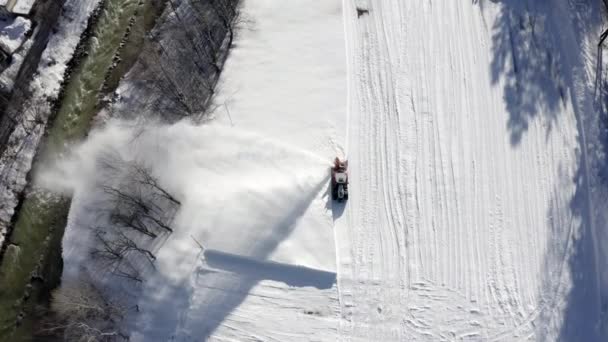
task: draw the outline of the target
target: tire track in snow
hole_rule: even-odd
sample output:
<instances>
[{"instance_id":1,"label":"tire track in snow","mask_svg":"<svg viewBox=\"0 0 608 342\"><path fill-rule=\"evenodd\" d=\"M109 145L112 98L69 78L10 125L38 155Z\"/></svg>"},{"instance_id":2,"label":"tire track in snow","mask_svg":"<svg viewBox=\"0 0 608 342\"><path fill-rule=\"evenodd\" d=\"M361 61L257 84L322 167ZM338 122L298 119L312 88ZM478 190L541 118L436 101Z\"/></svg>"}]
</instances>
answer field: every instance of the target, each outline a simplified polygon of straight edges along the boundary
<instances>
[{"instance_id":1,"label":"tire track in snow","mask_svg":"<svg viewBox=\"0 0 608 342\"><path fill-rule=\"evenodd\" d=\"M361 189L362 193L377 194L373 196L367 196L361 204L363 211L368 211L371 207L373 212L363 218L364 226L382 228L374 233L372 229L365 230L363 241L372 241L379 236L379 244L368 244L367 258L359 255L354 258L358 260L370 260L375 266L371 278L387 279L402 273L403 244L403 229L398 227L401 209L395 209L393 203L401 203L401 195L395 193L395 186L400 183L392 171L398 168L396 158L400 153L394 149L399 146L395 133L386 125L387 121L396 124L394 103L391 99L390 91L393 87L390 69L385 70L387 61L382 59L382 53L387 53L388 47L382 36L368 36L360 42L362 52L361 61L356 62L362 71L357 77L360 87L357 91L362 97L356 112L361 113L374 112L374 114L361 119L357 138L350 137L357 140L356 145L363 146L365 152L359 156L351 154L351 161L366 160L359 170L359 178L368 189ZM383 31L382 23L371 17L361 21L365 32ZM360 254L364 247L355 247ZM380 257L373 261L376 252ZM349 145L353 145L352 140Z\"/></svg>"},{"instance_id":2,"label":"tire track in snow","mask_svg":"<svg viewBox=\"0 0 608 342\"><path fill-rule=\"evenodd\" d=\"M490 41L494 32L488 32L485 19L472 4L455 2L439 5L430 2L372 1L344 1L350 70L349 152L353 196L348 205L352 260L340 271L343 315L349 322L340 328L342 337L388 339L395 338L474 339L529 338L546 301L542 296L543 289L538 277L548 245L545 240L549 232L546 213L556 181L563 177L551 171L561 163L572 163L571 151L565 151L576 131L567 112L550 135L546 135L543 121L532 121L528 129L530 137L517 149L510 145L505 124L509 116L504 107L503 81L492 87L486 67L490 64ZM367 8L370 12L357 19L355 5ZM559 201L556 206L567 209L567 201ZM425 286L437 295L424 295ZM378 324L369 321L376 311ZM466 331L453 332L466 325ZM487 4L494 9L501 5Z\"/></svg>"}]
</instances>

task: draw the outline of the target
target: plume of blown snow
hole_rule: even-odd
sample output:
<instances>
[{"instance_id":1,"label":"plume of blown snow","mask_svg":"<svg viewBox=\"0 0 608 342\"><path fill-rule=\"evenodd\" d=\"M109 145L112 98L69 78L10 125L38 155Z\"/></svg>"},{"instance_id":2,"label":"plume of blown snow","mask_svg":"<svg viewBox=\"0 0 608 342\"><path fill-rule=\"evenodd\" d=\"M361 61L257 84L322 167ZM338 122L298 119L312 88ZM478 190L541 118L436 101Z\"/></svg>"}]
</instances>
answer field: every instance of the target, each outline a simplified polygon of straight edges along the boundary
<instances>
[{"instance_id":1,"label":"plume of blown snow","mask_svg":"<svg viewBox=\"0 0 608 342\"><path fill-rule=\"evenodd\" d=\"M163 279L183 280L192 265L183 260L195 257L191 236L195 236L205 247L257 258L266 258L283 239L287 237L304 211L327 182L329 161L303 150L236 128L218 125L198 126L186 121L170 125L151 125L144 127L134 122L112 121L103 128L92 132L87 140L39 177L39 183L53 190L75 194L64 240L65 270L79 270L86 260L92 241L83 230L98 223L95 211L102 193L96 190L96 185L113 181L104 169L104 158L110 153L117 153L122 160L144 163L158 179L162 186L180 200L181 206L173 223L175 231L161 247L155 246L157 255L156 270L163 274Z\"/></svg>"}]
</instances>

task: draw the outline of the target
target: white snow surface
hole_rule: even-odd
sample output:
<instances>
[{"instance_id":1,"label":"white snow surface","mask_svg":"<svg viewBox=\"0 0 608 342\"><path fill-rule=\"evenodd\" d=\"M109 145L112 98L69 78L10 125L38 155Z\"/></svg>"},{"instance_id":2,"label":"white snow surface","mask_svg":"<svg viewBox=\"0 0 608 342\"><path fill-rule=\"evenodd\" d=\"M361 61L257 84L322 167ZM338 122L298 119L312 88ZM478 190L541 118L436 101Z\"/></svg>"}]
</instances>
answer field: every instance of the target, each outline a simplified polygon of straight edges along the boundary
<instances>
[{"instance_id":1,"label":"white snow surface","mask_svg":"<svg viewBox=\"0 0 608 342\"><path fill-rule=\"evenodd\" d=\"M603 241L597 241L596 215L607 208L590 198L602 198L591 168L597 156L588 154L587 147L598 142L589 128L597 121L594 100L595 41L601 30L599 3L588 1L547 3L531 1L448 1L444 2L385 0L354 1L244 0L244 10L253 24L240 32L222 73L215 125L197 126L184 122L171 126L154 126L142 132L136 144L128 143L129 134L116 122L92 135L63 170L76 193L64 242L65 279L83 263L82 231L78 225L95 202L87 193L96 171L90 160L105 146L123 149L126 158L143 158L150 162L164 184L181 197L183 204L175 220L176 231L155 248L157 271L149 273L138 297L140 313L129 320L133 341L263 340L296 341L451 341L576 340L601 342L607 333L601 322L605 263L597 257ZM350 199L344 207L327 200L329 164L335 155L349 157ZM199 251L192 237L203 243L206 251Z\"/></svg>"}]
</instances>

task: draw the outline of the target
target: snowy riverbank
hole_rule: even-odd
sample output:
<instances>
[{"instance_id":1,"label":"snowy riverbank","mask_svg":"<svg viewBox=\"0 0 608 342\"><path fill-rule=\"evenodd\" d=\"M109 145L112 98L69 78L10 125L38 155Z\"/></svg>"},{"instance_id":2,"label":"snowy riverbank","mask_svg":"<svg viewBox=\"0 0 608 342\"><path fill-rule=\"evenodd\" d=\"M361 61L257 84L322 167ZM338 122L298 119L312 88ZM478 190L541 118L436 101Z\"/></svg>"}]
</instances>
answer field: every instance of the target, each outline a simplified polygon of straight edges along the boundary
<instances>
[{"instance_id":1,"label":"snowy riverbank","mask_svg":"<svg viewBox=\"0 0 608 342\"><path fill-rule=\"evenodd\" d=\"M6 149L0 158L0 174L2 178L0 185L0 245L2 245L16 207L18 203L19 196L23 191L27 183L27 175L32 165L33 159L45 129L51 110L50 106L59 94L68 65L80 41L82 33L86 30L89 18L101 0L68 0L64 5L63 13L59 20L56 32L51 37L39 63L36 77L32 80L30 87L32 94L29 107L24 106L25 110L22 120L11 135Z\"/></svg>"}]
</instances>

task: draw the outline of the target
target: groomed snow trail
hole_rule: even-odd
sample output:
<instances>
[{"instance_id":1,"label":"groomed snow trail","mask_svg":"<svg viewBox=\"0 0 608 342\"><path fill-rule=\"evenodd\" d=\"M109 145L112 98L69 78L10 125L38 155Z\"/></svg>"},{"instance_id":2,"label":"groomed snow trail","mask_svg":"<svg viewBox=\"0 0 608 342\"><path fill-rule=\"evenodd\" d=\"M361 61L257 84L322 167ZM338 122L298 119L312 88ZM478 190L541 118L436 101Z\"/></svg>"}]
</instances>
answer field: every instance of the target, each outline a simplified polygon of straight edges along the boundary
<instances>
[{"instance_id":1,"label":"groomed snow trail","mask_svg":"<svg viewBox=\"0 0 608 342\"><path fill-rule=\"evenodd\" d=\"M573 253L572 240L590 229L585 162L581 157L581 138L576 113L591 107L582 96L587 85L569 74L594 58L587 54L582 62L572 58L572 34L577 28L569 14L576 12L568 6L532 5L529 13L523 4L461 1L343 1L349 72L349 128L347 141L352 195L343 216L336 220L339 288L342 316L340 335L344 340L558 340L573 276L568 263ZM597 297L588 313L590 322L597 322ZM590 293L597 293L597 286L589 284ZM584 3L576 11L589 10Z\"/></svg>"}]
</instances>

